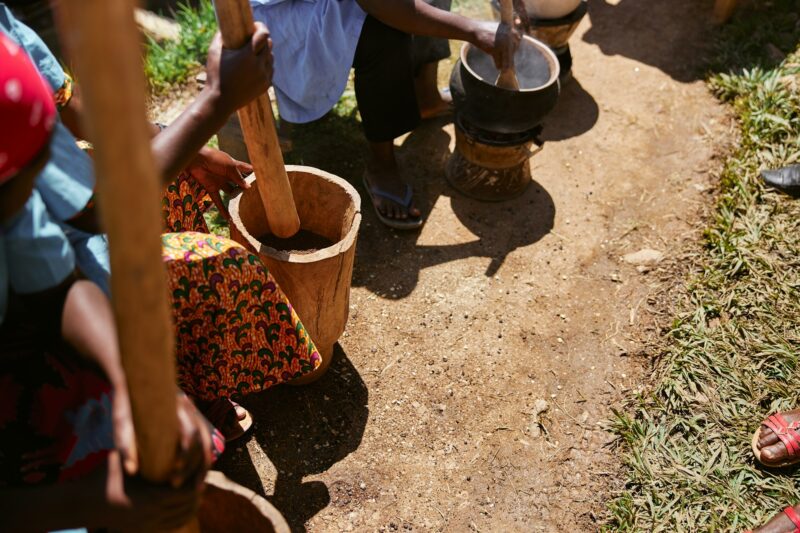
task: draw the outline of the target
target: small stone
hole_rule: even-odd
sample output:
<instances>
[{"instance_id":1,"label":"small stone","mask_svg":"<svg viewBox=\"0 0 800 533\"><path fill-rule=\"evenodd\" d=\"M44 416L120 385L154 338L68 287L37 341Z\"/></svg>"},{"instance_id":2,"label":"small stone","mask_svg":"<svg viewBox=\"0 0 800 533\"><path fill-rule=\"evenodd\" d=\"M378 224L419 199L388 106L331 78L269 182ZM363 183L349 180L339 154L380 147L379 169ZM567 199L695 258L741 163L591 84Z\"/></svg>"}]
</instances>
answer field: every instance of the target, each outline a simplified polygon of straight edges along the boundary
<instances>
[{"instance_id":1,"label":"small stone","mask_svg":"<svg viewBox=\"0 0 800 533\"><path fill-rule=\"evenodd\" d=\"M537 399L533 407L531 414L531 418L529 426L529 432L531 436L535 438L541 436L542 430L540 418L540 415L549 409L549 405L547 401L543 399ZM555 395L551 396L555 398Z\"/></svg>"},{"instance_id":2,"label":"small stone","mask_svg":"<svg viewBox=\"0 0 800 533\"><path fill-rule=\"evenodd\" d=\"M641 265L651 265L656 264L662 261L664 257L663 253L659 251L651 249L644 249L637 252L626 255L622 257L623 261L632 265L640 266Z\"/></svg>"}]
</instances>

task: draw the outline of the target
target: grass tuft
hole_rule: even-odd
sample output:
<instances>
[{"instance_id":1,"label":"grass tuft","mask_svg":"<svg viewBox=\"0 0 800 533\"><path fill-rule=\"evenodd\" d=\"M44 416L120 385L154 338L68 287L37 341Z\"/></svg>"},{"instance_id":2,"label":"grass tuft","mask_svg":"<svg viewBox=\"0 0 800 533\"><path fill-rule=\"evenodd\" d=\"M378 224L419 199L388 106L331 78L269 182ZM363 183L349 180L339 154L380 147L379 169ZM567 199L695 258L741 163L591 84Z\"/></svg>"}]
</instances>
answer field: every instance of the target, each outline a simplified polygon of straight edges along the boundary
<instances>
[{"instance_id":1,"label":"grass tuft","mask_svg":"<svg viewBox=\"0 0 800 533\"><path fill-rule=\"evenodd\" d=\"M180 28L180 39L176 41L166 41L161 44L149 38L145 63L145 72L155 93L163 92L173 85L184 82L201 69L205 61L210 43L217 30L215 11L211 0L200 0L199 5L194 7L187 3L180 4L174 17Z\"/></svg>"},{"instance_id":2,"label":"grass tuft","mask_svg":"<svg viewBox=\"0 0 800 533\"><path fill-rule=\"evenodd\" d=\"M741 17L723 32L717 69L723 72L710 76L709 85L714 94L731 104L740 126L740 145L724 164L719 202L704 234L704 246L677 307L677 315L656 364L656 378L650 391L635 399L625 412L617 412L612 422L627 469L627 488L608 505L612 519L606 531L735 531L758 525L787 505L800 502L799 472L769 472L755 466L749 443L761 420L772 411L800 407L800 389L796 385L800 330L800 202L765 189L758 179L758 171L800 161L800 26L796 1L778 1ZM795 52L777 62L776 49Z\"/></svg>"}]
</instances>

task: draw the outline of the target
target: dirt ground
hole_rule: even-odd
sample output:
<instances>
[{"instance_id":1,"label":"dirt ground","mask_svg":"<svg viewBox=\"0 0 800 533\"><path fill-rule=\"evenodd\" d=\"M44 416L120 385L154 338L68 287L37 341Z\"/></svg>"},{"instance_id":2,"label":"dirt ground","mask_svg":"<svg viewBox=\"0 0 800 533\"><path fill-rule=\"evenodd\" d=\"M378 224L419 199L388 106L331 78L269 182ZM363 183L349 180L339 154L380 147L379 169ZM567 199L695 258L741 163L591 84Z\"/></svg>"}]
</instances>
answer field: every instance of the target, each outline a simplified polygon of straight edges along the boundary
<instances>
[{"instance_id":1,"label":"dirt ground","mask_svg":"<svg viewBox=\"0 0 800 533\"><path fill-rule=\"evenodd\" d=\"M244 400L257 421L249 441L232 447L219 466L233 479L269 497L297 531L594 531L600 526L605 502L619 485L619 464L604 425L617 407L647 379L640 340L654 321L650 311L655 276L621 260L624 255L649 248L673 256L687 240L696 237L699 212L709 201L718 142L725 130L725 114L703 84L703 71L712 35L709 0L590 0L589 14L572 40L575 79L564 86L559 106L546 122L544 150L533 158L534 183L520 199L500 204L479 203L459 196L444 181L443 166L454 145L453 125L431 122L401 141L400 153L430 220L420 234L397 234L382 227L365 201L348 328L330 372L318 383L304 388L281 387ZM360 174L342 175L357 184Z\"/></svg>"}]
</instances>

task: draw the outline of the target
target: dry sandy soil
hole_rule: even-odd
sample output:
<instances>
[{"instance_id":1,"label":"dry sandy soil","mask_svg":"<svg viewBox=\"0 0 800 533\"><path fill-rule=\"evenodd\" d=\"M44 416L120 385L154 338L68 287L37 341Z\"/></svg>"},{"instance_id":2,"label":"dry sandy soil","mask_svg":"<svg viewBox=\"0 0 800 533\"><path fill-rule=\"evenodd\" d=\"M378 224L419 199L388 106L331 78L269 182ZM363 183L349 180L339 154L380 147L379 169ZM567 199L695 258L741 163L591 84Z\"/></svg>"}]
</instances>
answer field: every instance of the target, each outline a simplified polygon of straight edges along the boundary
<instances>
[{"instance_id":1,"label":"dry sandy soil","mask_svg":"<svg viewBox=\"0 0 800 533\"><path fill-rule=\"evenodd\" d=\"M280 387L242 402L253 410L257 426L250 440L232 447L219 466L233 479L264 494L283 512L295 531L594 531L602 522L605 501L620 487L619 464L603 421L648 379L640 339L653 322L651 299L655 277L621 260L622 255L650 248L673 256L694 235L701 207L709 201L718 142L725 129L725 115L701 81L711 39L710 2L693 0L590 0L589 14L572 40L575 79L564 87L560 103L545 125L546 148L532 159L535 182L519 200L487 205L460 197L444 181L443 166L454 145L452 124L430 122L401 142L401 155L430 219L420 234L397 234L382 227L366 203L353 288L350 323L330 372L319 383L303 388Z\"/></svg>"}]
</instances>

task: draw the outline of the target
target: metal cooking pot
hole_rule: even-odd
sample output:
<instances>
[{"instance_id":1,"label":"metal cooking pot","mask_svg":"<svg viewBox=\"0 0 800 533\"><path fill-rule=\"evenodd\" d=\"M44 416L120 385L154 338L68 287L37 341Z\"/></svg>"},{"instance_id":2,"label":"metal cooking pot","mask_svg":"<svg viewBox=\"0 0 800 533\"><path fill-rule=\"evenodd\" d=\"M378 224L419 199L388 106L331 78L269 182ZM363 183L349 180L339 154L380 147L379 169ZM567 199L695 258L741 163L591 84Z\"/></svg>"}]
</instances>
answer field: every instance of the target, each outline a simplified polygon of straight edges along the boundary
<instances>
[{"instance_id":1,"label":"metal cooking pot","mask_svg":"<svg viewBox=\"0 0 800 533\"><path fill-rule=\"evenodd\" d=\"M527 11L530 16L536 19L557 19L566 16L578 8L581 0L524 0Z\"/></svg>"},{"instance_id":2,"label":"metal cooking pot","mask_svg":"<svg viewBox=\"0 0 800 533\"><path fill-rule=\"evenodd\" d=\"M517 75L521 87L519 91L503 89L495 85L498 73L491 56L468 43L462 47L459 61L455 65L450 82L456 113L473 126L490 132L503 133L520 133L528 131L539 125L556 104L560 91L559 78L560 68L557 58L548 46L530 37L525 35L515 56Z\"/></svg>"}]
</instances>

